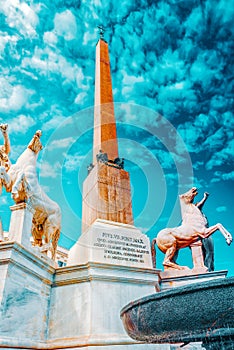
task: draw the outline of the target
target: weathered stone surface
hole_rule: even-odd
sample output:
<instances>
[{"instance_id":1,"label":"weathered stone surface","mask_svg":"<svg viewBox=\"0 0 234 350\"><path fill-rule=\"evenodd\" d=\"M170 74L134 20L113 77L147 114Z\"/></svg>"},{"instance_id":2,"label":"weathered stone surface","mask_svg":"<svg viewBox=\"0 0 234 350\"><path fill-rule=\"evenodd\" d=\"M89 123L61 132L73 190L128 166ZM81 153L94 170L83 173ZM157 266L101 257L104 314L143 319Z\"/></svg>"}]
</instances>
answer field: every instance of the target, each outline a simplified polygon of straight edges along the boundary
<instances>
[{"instance_id":1,"label":"weathered stone surface","mask_svg":"<svg viewBox=\"0 0 234 350\"><path fill-rule=\"evenodd\" d=\"M124 304L126 300L131 300L137 295L146 295L153 292L157 283L157 271L149 269L130 268L118 266L113 266L105 264L90 263L90 264L79 265L72 267L65 267L57 271L52 291L51 300L51 309L49 331L49 339L60 344L81 344L88 345L95 344L110 345L131 344L132 340L127 336L125 332L119 316L119 311ZM62 301L63 312L61 316L61 302Z\"/></svg>"},{"instance_id":2,"label":"weathered stone surface","mask_svg":"<svg viewBox=\"0 0 234 350\"><path fill-rule=\"evenodd\" d=\"M96 164L96 154L101 150L108 155L108 159L113 160L118 157L118 148L114 109L112 87L111 77L110 64L108 49L108 45L105 41L101 39L98 43L96 47L96 64L95 87L95 103L94 126L94 133L93 156L93 163Z\"/></svg>"},{"instance_id":3,"label":"weathered stone surface","mask_svg":"<svg viewBox=\"0 0 234 350\"><path fill-rule=\"evenodd\" d=\"M3 342L12 339L14 343L17 339L21 339L25 342L38 341L36 342L44 341L47 331L50 291L53 276L55 269L18 244L12 243L1 243L0 248L1 283L0 294L1 305L0 312L0 338Z\"/></svg>"},{"instance_id":4,"label":"weathered stone surface","mask_svg":"<svg viewBox=\"0 0 234 350\"><path fill-rule=\"evenodd\" d=\"M221 342L222 337L232 339L234 332L234 306L233 302L234 294L234 278L226 278L176 288L155 294L132 302L122 309L121 313L121 317L126 330L130 336L134 339L152 343L167 343L201 341L205 339L206 343L211 338Z\"/></svg>"},{"instance_id":5,"label":"weathered stone surface","mask_svg":"<svg viewBox=\"0 0 234 350\"><path fill-rule=\"evenodd\" d=\"M145 344L139 344L127 336L119 316L119 310L130 300L153 293L158 283L158 271L151 269L136 268L93 263L61 268L56 269L41 258L36 256L33 252L28 250L16 243L0 243L0 348L7 349L35 349L39 350L60 349L108 349L125 350L126 346L133 350L146 350ZM164 350L169 350L169 346L165 346ZM151 349L162 349L158 346Z\"/></svg>"},{"instance_id":6,"label":"weathered stone surface","mask_svg":"<svg viewBox=\"0 0 234 350\"><path fill-rule=\"evenodd\" d=\"M83 187L82 221L82 232L85 232L92 223L97 219L103 219L128 224L133 224L132 205L130 182L129 173L122 169L120 169L98 162L89 174L84 182Z\"/></svg>"}]
</instances>

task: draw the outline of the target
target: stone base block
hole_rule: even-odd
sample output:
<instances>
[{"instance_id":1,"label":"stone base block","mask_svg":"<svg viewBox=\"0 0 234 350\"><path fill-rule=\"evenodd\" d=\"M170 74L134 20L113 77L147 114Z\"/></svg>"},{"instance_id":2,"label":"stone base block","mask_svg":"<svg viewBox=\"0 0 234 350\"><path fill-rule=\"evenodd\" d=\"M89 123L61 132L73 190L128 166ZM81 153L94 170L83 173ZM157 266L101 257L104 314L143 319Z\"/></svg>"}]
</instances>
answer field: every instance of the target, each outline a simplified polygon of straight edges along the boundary
<instances>
[{"instance_id":1,"label":"stone base block","mask_svg":"<svg viewBox=\"0 0 234 350\"><path fill-rule=\"evenodd\" d=\"M54 267L43 261L22 246L17 243L11 242L0 244L0 334L0 343L5 344L5 348L11 348L11 344L20 343L27 343L33 341L40 342L44 342L47 332L49 306L51 286L53 281ZM0 345L0 348L4 346Z\"/></svg>"},{"instance_id":2,"label":"stone base block","mask_svg":"<svg viewBox=\"0 0 234 350\"><path fill-rule=\"evenodd\" d=\"M51 304L49 330L49 338L51 342L55 342L58 348L65 344L70 347L72 342L73 346L92 346L96 345L101 346L115 346L123 344L132 344L133 342L127 335L123 327L120 317L120 311L127 301L131 301L140 296L154 293L158 283L158 271L151 269L143 269L131 267L115 266L108 264L88 263L88 264L66 267L57 270L53 286L51 297ZM61 313L61 300L63 313Z\"/></svg>"},{"instance_id":3,"label":"stone base block","mask_svg":"<svg viewBox=\"0 0 234 350\"><path fill-rule=\"evenodd\" d=\"M17 204L10 207L12 214L11 213L11 218L9 232L9 241L13 241L17 242L27 248L31 248L30 236L31 238L32 220L34 210L27 204L25 203L19 203L21 204Z\"/></svg>"},{"instance_id":4,"label":"stone base block","mask_svg":"<svg viewBox=\"0 0 234 350\"><path fill-rule=\"evenodd\" d=\"M164 271L159 273L159 282L161 291L176 287L182 286L214 279L225 278L227 274L227 270L216 271L212 272L206 272L206 269L200 268L196 269L188 270L177 270L173 269Z\"/></svg>"},{"instance_id":5,"label":"stone base block","mask_svg":"<svg viewBox=\"0 0 234 350\"><path fill-rule=\"evenodd\" d=\"M105 220L96 220L94 224L84 233L81 236L76 244L70 250L68 261L68 265L84 264L90 262L118 265L131 267L148 268L152 268L152 262L149 238L134 226Z\"/></svg>"},{"instance_id":6,"label":"stone base block","mask_svg":"<svg viewBox=\"0 0 234 350\"><path fill-rule=\"evenodd\" d=\"M128 349L147 349L152 346L139 344L130 339L123 328L119 313L121 308L130 301L145 295L152 294L158 286L158 270L123 266L117 265L92 263L60 268L56 268L33 253L17 243L9 242L0 244L0 300L1 304L0 315L0 349L71 349L92 348L101 349L105 348ZM165 349L169 349L168 345Z\"/></svg>"},{"instance_id":7,"label":"stone base block","mask_svg":"<svg viewBox=\"0 0 234 350\"><path fill-rule=\"evenodd\" d=\"M179 349L180 345L145 344L137 342L128 337L123 327L120 317L120 309L132 300L154 293L159 289L158 282L159 271L154 269L98 263L90 263L73 266L58 268L34 254L17 243L8 242L0 244L0 300L1 304L0 315L0 349L55 350L65 349L78 350L82 349L87 350L171 350ZM187 344L183 349L202 349Z\"/></svg>"}]
</instances>

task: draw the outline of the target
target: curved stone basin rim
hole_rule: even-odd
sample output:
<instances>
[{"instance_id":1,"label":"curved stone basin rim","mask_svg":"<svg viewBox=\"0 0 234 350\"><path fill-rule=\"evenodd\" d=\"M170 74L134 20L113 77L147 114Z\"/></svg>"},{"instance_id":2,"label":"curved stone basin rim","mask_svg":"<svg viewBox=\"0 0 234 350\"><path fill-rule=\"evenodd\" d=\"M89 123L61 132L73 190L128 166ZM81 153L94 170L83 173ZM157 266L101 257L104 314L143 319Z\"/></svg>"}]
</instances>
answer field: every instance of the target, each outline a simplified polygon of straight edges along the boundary
<instances>
[{"instance_id":1,"label":"curved stone basin rim","mask_svg":"<svg viewBox=\"0 0 234 350\"><path fill-rule=\"evenodd\" d=\"M216 338L226 338L230 337L234 339L234 277L218 279L205 282L196 283L153 294L134 301L125 306L121 311L121 317L125 328L130 337L136 340L151 343L172 343L181 342L204 341Z\"/></svg>"},{"instance_id":2,"label":"curved stone basin rim","mask_svg":"<svg viewBox=\"0 0 234 350\"><path fill-rule=\"evenodd\" d=\"M123 313L124 313L130 309L140 304L148 303L149 301L158 300L171 297L176 296L179 294L181 295L190 293L194 293L196 291L210 289L210 287L218 287L232 284L234 288L234 277L228 277L228 278L213 280L208 282L204 282L194 283L190 285L178 287L164 291L160 292L157 292L154 294L138 299L131 302L122 308L120 312L120 316L122 317Z\"/></svg>"}]
</instances>

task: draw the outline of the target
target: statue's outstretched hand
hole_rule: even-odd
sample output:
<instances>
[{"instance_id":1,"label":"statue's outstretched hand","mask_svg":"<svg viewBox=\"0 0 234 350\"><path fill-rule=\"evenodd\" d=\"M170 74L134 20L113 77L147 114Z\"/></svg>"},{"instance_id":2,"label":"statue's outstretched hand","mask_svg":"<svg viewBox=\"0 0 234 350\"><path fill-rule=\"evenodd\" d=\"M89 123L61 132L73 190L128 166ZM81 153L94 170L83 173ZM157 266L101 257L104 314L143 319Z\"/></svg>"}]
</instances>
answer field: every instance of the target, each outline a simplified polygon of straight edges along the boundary
<instances>
[{"instance_id":1,"label":"statue's outstretched hand","mask_svg":"<svg viewBox=\"0 0 234 350\"><path fill-rule=\"evenodd\" d=\"M205 197L208 197L209 195L208 191L207 193L206 191L204 194Z\"/></svg>"}]
</instances>

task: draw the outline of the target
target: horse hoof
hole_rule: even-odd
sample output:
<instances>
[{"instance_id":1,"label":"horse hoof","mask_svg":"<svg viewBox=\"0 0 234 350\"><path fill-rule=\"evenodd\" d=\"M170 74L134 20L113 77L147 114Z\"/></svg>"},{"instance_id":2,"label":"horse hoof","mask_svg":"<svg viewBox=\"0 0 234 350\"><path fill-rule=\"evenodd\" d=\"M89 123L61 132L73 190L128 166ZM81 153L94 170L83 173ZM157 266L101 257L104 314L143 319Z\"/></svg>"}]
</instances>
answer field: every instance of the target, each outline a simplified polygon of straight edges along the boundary
<instances>
[{"instance_id":1,"label":"horse hoof","mask_svg":"<svg viewBox=\"0 0 234 350\"><path fill-rule=\"evenodd\" d=\"M12 190L11 196L13 200L17 200L19 198L19 194L17 192L13 192Z\"/></svg>"},{"instance_id":2,"label":"horse hoof","mask_svg":"<svg viewBox=\"0 0 234 350\"><path fill-rule=\"evenodd\" d=\"M181 270L190 270L190 268L186 266L180 266Z\"/></svg>"}]
</instances>

